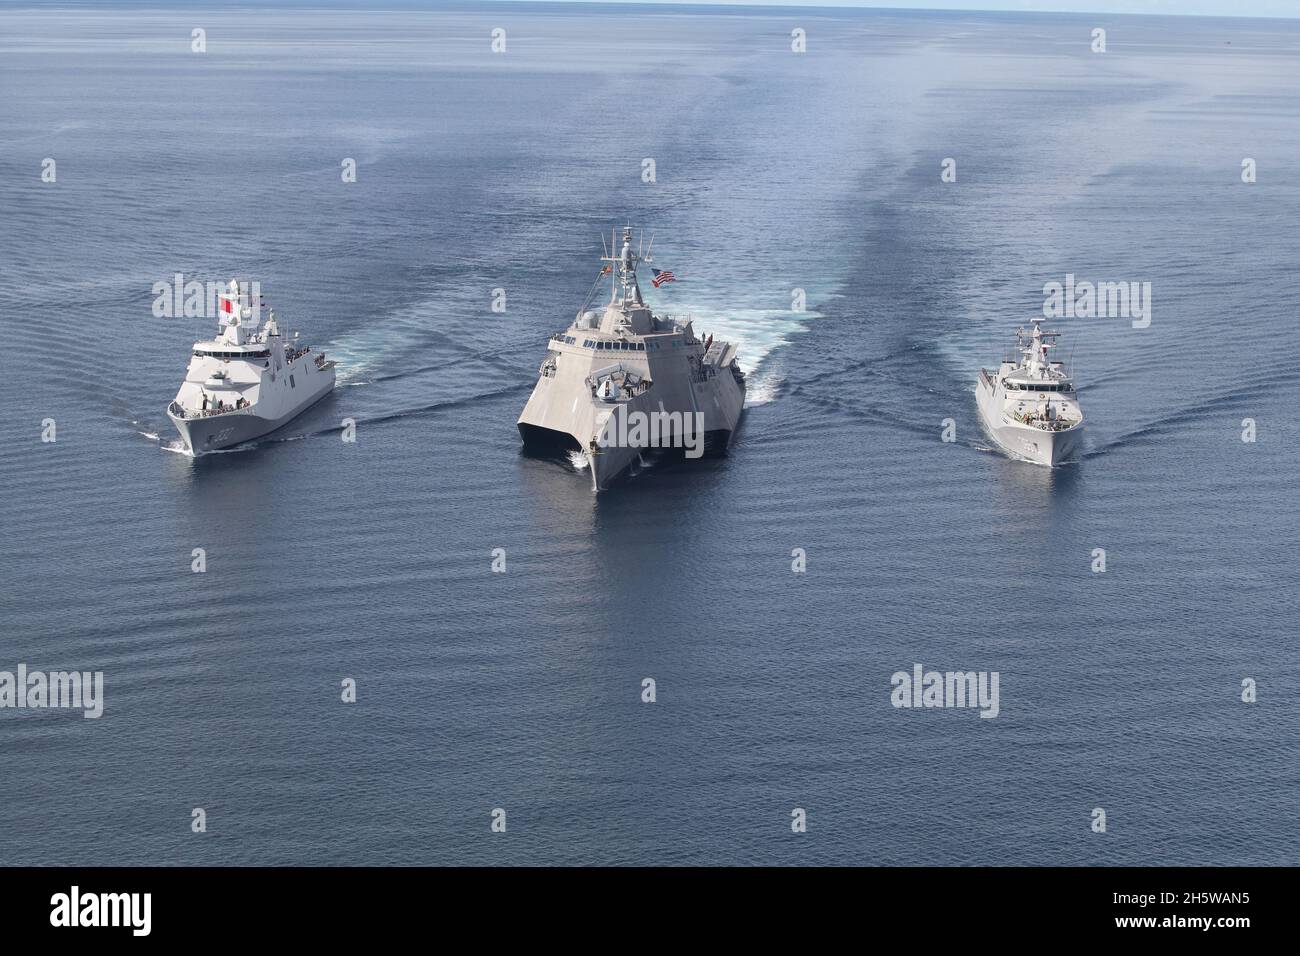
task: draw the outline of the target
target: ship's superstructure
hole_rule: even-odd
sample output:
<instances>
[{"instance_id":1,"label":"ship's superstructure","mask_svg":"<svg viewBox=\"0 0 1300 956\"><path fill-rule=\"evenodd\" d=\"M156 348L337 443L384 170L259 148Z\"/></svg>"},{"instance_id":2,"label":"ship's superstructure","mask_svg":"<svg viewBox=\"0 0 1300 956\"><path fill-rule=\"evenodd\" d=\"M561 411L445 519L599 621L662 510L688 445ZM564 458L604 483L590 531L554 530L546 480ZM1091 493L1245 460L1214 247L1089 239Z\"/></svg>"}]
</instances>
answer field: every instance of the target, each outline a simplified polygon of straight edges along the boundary
<instances>
[{"instance_id":1,"label":"ship's superstructure","mask_svg":"<svg viewBox=\"0 0 1300 956\"><path fill-rule=\"evenodd\" d=\"M215 339L195 343L185 378L167 412L190 453L199 454L232 447L262 436L284 425L331 391L335 381L335 364L297 341L297 335L286 342L279 331L273 311L269 312L266 323L259 328L258 311L234 279L220 295L220 331Z\"/></svg>"},{"instance_id":2,"label":"ship's superstructure","mask_svg":"<svg viewBox=\"0 0 1300 956\"><path fill-rule=\"evenodd\" d=\"M1044 332L1036 322L1030 332L1022 328L1017 333L1018 361L1004 360L996 371L980 369L976 386L977 403L984 426L994 440L1014 457L1049 466L1058 464L1074 456L1080 448L1083 430L1083 415L1072 380L1063 363L1049 359L1049 350L1055 349L1058 332Z\"/></svg>"},{"instance_id":3,"label":"ship's superstructure","mask_svg":"<svg viewBox=\"0 0 1300 956\"><path fill-rule=\"evenodd\" d=\"M611 297L603 310L580 311L568 329L553 334L534 389L517 423L527 445L567 447L587 455L594 490L603 490L648 449L675 448L691 458L726 450L739 422L744 403L745 383L734 344L697 337L691 321L653 314L642 298L636 275L637 263L651 261L651 250L633 249L632 227L624 227L620 249L612 237L600 276L610 276Z\"/></svg>"}]
</instances>

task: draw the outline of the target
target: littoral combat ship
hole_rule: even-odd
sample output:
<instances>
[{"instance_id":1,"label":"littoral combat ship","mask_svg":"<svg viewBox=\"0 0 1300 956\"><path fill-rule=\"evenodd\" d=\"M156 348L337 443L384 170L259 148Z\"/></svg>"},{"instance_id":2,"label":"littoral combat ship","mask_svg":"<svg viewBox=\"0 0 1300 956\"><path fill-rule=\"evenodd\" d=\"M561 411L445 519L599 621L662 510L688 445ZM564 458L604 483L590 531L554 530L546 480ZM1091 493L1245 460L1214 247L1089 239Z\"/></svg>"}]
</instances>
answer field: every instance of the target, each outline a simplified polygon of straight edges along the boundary
<instances>
[{"instance_id":1,"label":"littoral combat ship","mask_svg":"<svg viewBox=\"0 0 1300 956\"><path fill-rule=\"evenodd\" d=\"M525 446L569 449L585 454L594 492L603 490L651 448L679 449L690 459L727 450L745 404L745 383L734 344L696 337L691 321L653 314L643 300L636 276L637 263L650 262L653 243L644 256L632 248L632 227L624 227L620 252L613 234L598 279L610 275L611 298L604 310L580 311L570 328L552 335L536 385L517 423ZM657 283L671 273L657 274Z\"/></svg>"},{"instance_id":2,"label":"littoral combat ship","mask_svg":"<svg viewBox=\"0 0 1300 956\"><path fill-rule=\"evenodd\" d=\"M221 330L215 339L195 343L186 376L167 412L189 451L195 455L231 447L260 437L281 427L331 391L335 382L335 363L294 340L286 344L279 333L273 310L260 330L254 311L234 279L219 297Z\"/></svg>"},{"instance_id":3,"label":"littoral combat ship","mask_svg":"<svg viewBox=\"0 0 1300 956\"><path fill-rule=\"evenodd\" d=\"M1017 333L1017 349L1022 359L1019 363L1004 359L997 372L980 369L976 387L977 404L984 424L991 437L1013 456L1033 463L1052 466L1072 456L1080 446L1083 429L1083 416L1072 381L1062 362L1048 360L1048 350L1054 348L1059 332L1043 332L1036 322L1029 334L1022 327Z\"/></svg>"}]
</instances>

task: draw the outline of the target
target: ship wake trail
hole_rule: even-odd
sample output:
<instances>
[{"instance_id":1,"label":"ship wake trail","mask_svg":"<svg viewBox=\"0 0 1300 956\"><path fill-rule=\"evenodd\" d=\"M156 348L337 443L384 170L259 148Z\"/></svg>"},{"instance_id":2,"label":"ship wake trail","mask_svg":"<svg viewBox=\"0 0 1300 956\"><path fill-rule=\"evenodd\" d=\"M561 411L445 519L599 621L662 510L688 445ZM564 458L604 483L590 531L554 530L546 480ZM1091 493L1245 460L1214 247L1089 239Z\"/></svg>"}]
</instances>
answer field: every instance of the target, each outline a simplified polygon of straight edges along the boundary
<instances>
[{"instance_id":1,"label":"ship wake trail","mask_svg":"<svg viewBox=\"0 0 1300 956\"><path fill-rule=\"evenodd\" d=\"M1089 458L1104 454L1114 449L1156 438L1179 427L1228 410L1245 402L1253 403L1254 407L1264 408L1276 404L1279 396L1289 383L1294 387L1294 371L1278 365L1251 382L1220 390L1213 395L1144 423L1100 444L1094 445L1084 457Z\"/></svg>"},{"instance_id":2,"label":"ship wake trail","mask_svg":"<svg viewBox=\"0 0 1300 956\"><path fill-rule=\"evenodd\" d=\"M181 440L163 440L158 442L159 451L178 454L195 459L216 455L233 454L247 452L255 449L268 439L255 440L231 447L206 451L198 455L191 451Z\"/></svg>"},{"instance_id":3,"label":"ship wake trail","mask_svg":"<svg viewBox=\"0 0 1300 956\"><path fill-rule=\"evenodd\" d=\"M519 366L501 359L497 356L487 352L466 352L462 355L445 361L397 371L385 374L375 374L362 381L349 380L348 385L371 385L403 380L432 372L462 368L468 362L480 362L497 370L508 373L513 376L518 375L521 370Z\"/></svg>"},{"instance_id":4,"label":"ship wake trail","mask_svg":"<svg viewBox=\"0 0 1300 956\"><path fill-rule=\"evenodd\" d=\"M515 384L484 392L375 415L356 414L348 415L359 424L374 424L423 416L451 409L472 405L479 402L487 402L504 397L517 395L528 390L530 386L526 384ZM306 435L322 435L335 434L343 430L344 425L338 424L306 433Z\"/></svg>"},{"instance_id":5,"label":"ship wake trail","mask_svg":"<svg viewBox=\"0 0 1300 956\"><path fill-rule=\"evenodd\" d=\"M787 379L777 353L760 362L758 367L748 375L745 404L746 408L769 404L778 400L787 384Z\"/></svg>"},{"instance_id":6,"label":"ship wake trail","mask_svg":"<svg viewBox=\"0 0 1300 956\"><path fill-rule=\"evenodd\" d=\"M437 318L434 308L440 300L429 299L392 313L366 327L365 331L346 334L331 340L326 349L340 365L342 382L350 384L362 379L368 382L393 380L475 361L516 375L519 369L507 359L501 358L499 351L474 348L429 326ZM406 355L415 355L432 349L454 355L454 359L417 368L388 370L392 365L391 359Z\"/></svg>"},{"instance_id":7,"label":"ship wake trail","mask_svg":"<svg viewBox=\"0 0 1300 956\"><path fill-rule=\"evenodd\" d=\"M928 424L906 420L897 413L884 408L849 402L817 395L805 392L803 386L797 386L788 392L789 397L800 401L820 412L888 427L906 433L932 436L936 434L936 430Z\"/></svg>"}]
</instances>

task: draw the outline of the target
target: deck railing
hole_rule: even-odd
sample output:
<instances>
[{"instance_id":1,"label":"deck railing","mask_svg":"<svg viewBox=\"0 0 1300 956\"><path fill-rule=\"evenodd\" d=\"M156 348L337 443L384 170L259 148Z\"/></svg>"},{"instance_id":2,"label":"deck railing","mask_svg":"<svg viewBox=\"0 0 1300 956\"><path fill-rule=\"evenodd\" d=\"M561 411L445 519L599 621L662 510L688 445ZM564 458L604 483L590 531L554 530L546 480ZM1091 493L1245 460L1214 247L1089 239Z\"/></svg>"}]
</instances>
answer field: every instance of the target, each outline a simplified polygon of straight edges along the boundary
<instances>
[{"instance_id":1,"label":"deck railing","mask_svg":"<svg viewBox=\"0 0 1300 956\"><path fill-rule=\"evenodd\" d=\"M202 409L187 409L180 405L177 401L173 400L169 405L169 409L176 417L184 419L195 419L212 417L241 412L251 407L251 403L241 407L227 406L220 409L210 408L206 410Z\"/></svg>"}]
</instances>

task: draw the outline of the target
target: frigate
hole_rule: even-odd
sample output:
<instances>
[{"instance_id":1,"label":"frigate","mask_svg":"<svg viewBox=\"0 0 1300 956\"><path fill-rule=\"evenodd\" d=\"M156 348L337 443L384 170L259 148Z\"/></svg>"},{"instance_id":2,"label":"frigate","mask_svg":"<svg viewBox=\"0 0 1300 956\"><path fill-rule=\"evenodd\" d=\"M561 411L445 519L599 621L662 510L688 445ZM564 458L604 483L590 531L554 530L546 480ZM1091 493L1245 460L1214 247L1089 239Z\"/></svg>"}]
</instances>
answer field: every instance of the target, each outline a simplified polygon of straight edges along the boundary
<instances>
[{"instance_id":1,"label":"frigate","mask_svg":"<svg viewBox=\"0 0 1300 956\"><path fill-rule=\"evenodd\" d=\"M296 332L287 343L281 335L273 311L269 311L266 323L259 328L260 302L255 307L234 279L218 297L221 327L215 339L195 342L186 377L167 411L189 452L196 455L228 448L256 439L281 427L333 390L335 380L335 363L300 343Z\"/></svg>"},{"instance_id":2,"label":"frigate","mask_svg":"<svg viewBox=\"0 0 1300 956\"><path fill-rule=\"evenodd\" d=\"M1080 447L1083 430L1083 416L1071 378L1063 363L1048 358L1049 350L1054 349L1059 332L1044 332L1035 322L1031 332L1019 329L1016 336L1019 361L1004 360L996 371L980 369L976 385L977 404L986 430L997 443L1014 457L1052 467L1072 457Z\"/></svg>"},{"instance_id":3,"label":"frigate","mask_svg":"<svg viewBox=\"0 0 1300 956\"><path fill-rule=\"evenodd\" d=\"M696 336L692 320L654 314L643 299L636 272L638 264L652 262L653 237L643 256L641 239L634 250L632 227L623 228L621 250L613 232L592 292L608 274L611 298L603 310L581 308L569 328L552 334L536 384L517 422L525 447L571 449L581 467L589 469L593 491L601 492L638 462L647 450L665 448L689 458L720 454L729 447L744 407L745 379L737 361L736 344Z\"/></svg>"}]
</instances>

